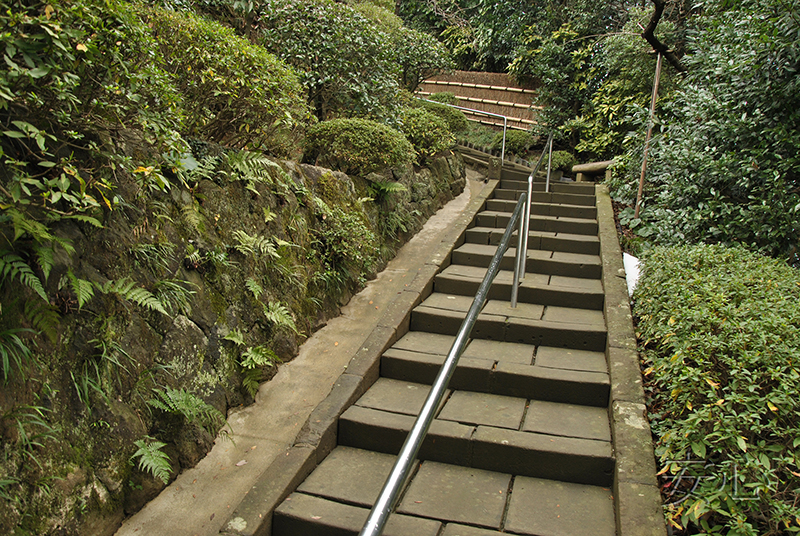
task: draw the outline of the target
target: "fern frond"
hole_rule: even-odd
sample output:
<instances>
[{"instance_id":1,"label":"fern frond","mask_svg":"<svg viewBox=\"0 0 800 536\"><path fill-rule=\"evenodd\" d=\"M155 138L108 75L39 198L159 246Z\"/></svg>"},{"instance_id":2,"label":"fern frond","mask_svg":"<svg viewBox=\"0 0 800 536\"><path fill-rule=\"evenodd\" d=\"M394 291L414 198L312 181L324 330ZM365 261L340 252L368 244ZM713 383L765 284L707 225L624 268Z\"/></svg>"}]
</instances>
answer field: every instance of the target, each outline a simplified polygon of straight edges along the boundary
<instances>
[{"instance_id":1,"label":"fern frond","mask_svg":"<svg viewBox=\"0 0 800 536\"><path fill-rule=\"evenodd\" d=\"M274 221L277 216L274 212L273 212L267 207L263 207L264 221L265 223L269 223L273 221Z\"/></svg>"},{"instance_id":2,"label":"fern frond","mask_svg":"<svg viewBox=\"0 0 800 536\"><path fill-rule=\"evenodd\" d=\"M232 330L228 334L223 337L224 340L228 340L235 343L239 346L243 346L245 343L243 333L237 328Z\"/></svg>"},{"instance_id":3,"label":"fern frond","mask_svg":"<svg viewBox=\"0 0 800 536\"><path fill-rule=\"evenodd\" d=\"M48 301L48 299L41 281L31 268L22 258L15 254L7 251L0 252L0 282L4 282L6 277L17 278L26 286L38 294L43 300Z\"/></svg>"},{"instance_id":4,"label":"fern frond","mask_svg":"<svg viewBox=\"0 0 800 536\"><path fill-rule=\"evenodd\" d=\"M173 279L159 280L155 285L156 292L155 296L159 303L163 305L164 309L168 311L170 317L179 313L185 314L191 310L191 296L196 292L184 286L187 284L197 287L189 282Z\"/></svg>"},{"instance_id":5,"label":"fern frond","mask_svg":"<svg viewBox=\"0 0 800 536\"><path fill-rule=\"evenodd\" d=\"M139 449L129 458L133 461L138 458L138 465L139 469L150 473L153 477L161 479L164 484L168 484L171 471L170 459L168 455L160 450L167 444L156 440L149 436L145 436L145 438L134 441L134 445Z\"/></svg>"},{"instance_id":6,"label":"fern frond","mask_svg":"<svg viewBox=\"0 0 800 536\"><path fill-rule=\"evenodd\" d=\"M227 153L227 162L231 169L238 173L241 179L250 182L261 182L269 184L275 184L272 173L279 173L283 169L277 164L260 153L249 151L240 151Z\"/></svg>"},{"instance_id":7,"label":"fern frond","mask_svg":"<svg viewBox=\"0 0 800 536\"><path fill-rule=\"evenodd\" d=\"M246 287L253 295L257 301L263 292L263 288L261 286L257 281L250 277L248 277L245 282Z\"/></svg>"},{"instance_id":8,"label":"fern frond","mask_svg":"<svg viewBox=\"0 0 800 536\"><path fill-rule=\"evenodd\" d=\"M257 369L248 369L250 370L245 370L242 379L242 385L251 397L255 397L258 391L260 381L262 376L262 372Z\"/></svg>"},{"instance_id":9,"label":"fern frond","mask_svg":"<svg viewBox=\"0 0 800 536\"><path fill-rule=\"evenodd\" d=\"M82 222L87 223L97 228L104 228L100 221L95 218L88 216L84 214L74 214L66 217L68 219L74 219Z\"/></svg>"},{"instance_id":10,"label":"fern frond","mask_svg":"<svg viewBox=\"0 0 800 536\"><path fill-rule=\"evenodd\" d=\"M80 310L84 304L88 302L94 295L94 286L90 281L78 278L73 273L70 268L67 273L71 288L76 295L78 302L78 309Z\"/></svg>"},{"instance_id":11,"label":"fern frond","mask_svg":"<svg viewBox=\"0 0 800 536\"><path fill-rule=\"evenodd\" d=\"M181 214L185 222L196 231L201 233L205 233L205 228L202 215L196 207L194 202L193 202L181 207Z\"/></svg>"},{"instance_id":12,"label":"fern frond","mask_svg":"<svg viewBox=\"0 0 800 536\"><path fill-rule=\"evenodd\" d=\"M5 215L12 221L14 228L14 242L26 233L33 238L34 242L44 243L54 241L54 237L47 226L40 222L30 218L24 213L14 208L8 207L5 211Z\"/></svg>"},{"instance_id":13,"label":"fern frond","mask_svg":"<svg viewBox=\"0 0 800 536\"><path fill-rule=\"evenodd\" d=\"M288 328L296 334L300 335L290 311L279 302L270 302L264 306L264 313L267 320L280 327Z\"/></svg>"},{"instance_id":14,"label":"fern frond","mask_svg":"<svg viewBox=\"0 0 800 536\"><path fill-rule=\"evenodd\" d=\"M46 246L42 245L35 245L34 250L36 254L38 263L43 273L45 282L47 281L54 262L54 246L52 244Z\"/></svg>"},{"instance_id":15,"label":"fern frond","mask_svg":"<svg viewBox=\"0 0 800 536\"><path fill-rule=\"evenodd\" d=\"M281 362L280 358L270 349L263 346L257 346L248 349L242 353L240 365L245 369L254 369L262 367L271 367Z\"/></svg>"},{"instance_id":16,"label":"fern frond","mask_svg":"<svg viewBox=\"0 0 800 536\"><path fill-rule=\"evenodd\" d=\"M264 255L271 258L279 258L280 256L272 240L261 236L253 236L242 230L234 230L233 235L238 244L233 246L236 250L244 254L257 255Z\"/></svg>"},{"instance_id":17,"label":"fern frond","mask_svg":"<svg viewBox=\"0 0 800 536\"><path fill-rule=\"evenodd\" d=\"M95 284L98 290L106 294L113 293L121 297L151 310L170 316L162 303L151 293L145 289L140 287L136 287L134 282L127 278L114 281L107 281L104 285Z\"/></svg>"},{"instance_id":18,"label":"fern frond","mask_svg":"<svg viewBox=\"0 0 800 536\"><path fill-rule=\"evenodd\" d=\"M157 397L146 401L150 405L165 412L182 415L190 423L199 425L212 435L216 435L217 431L227 424L227 420L221 412L195 395L183 389L178 390L167 387L163 390L154 390Z\"/></svg>"},{"instance_id":19,"label":"fern frond","mask_svg":"<svg viewBox=\"0 0 800 536\"><path fill-rule=\"evenodd\" d=\"M26 300L23 315L30 323L35 330L39 331L48 337L53 344L57 343L58 335L57 329L60 322L61 318L56 308L49 304L38 301Z\"/></svg>"}]
</instances>

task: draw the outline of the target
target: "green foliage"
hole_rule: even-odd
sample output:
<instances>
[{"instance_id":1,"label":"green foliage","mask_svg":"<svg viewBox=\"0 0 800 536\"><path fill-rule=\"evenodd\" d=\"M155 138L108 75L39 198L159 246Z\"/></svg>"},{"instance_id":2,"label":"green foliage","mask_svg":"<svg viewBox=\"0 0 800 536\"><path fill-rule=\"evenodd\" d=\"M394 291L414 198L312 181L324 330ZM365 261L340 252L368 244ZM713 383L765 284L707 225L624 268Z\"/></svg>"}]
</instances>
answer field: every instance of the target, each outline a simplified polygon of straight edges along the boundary
<instances>
[{"instance_id":1,"label":"green foliage","mask_svg":"<svg viewBox=\"0 0 800 536\"><path fill-rule=\"evenodd\" d=\"M113 293L124 299L132 301L143 307L169 316L168 312L164 306L152 293L145 289L137 286L136 282L126 278L114 281L110 280L103 284L95 283L95 287L101 292L105 294Z\"/></svg>"},{"instance_id":2,"label":"green foliage","mask_svg":"<svg viewBox=\"0 0 800 536\"><path fill-rule=\"evenodd\" d=\"M260 11L261 43L285 62L297 68L308 95L308 101L320 120L338 116L367 116L382 118L389 117L399 88L391 40L385 32L348 6L328 0L267 0Z\"/></svg>"},{"instance_id":3,"label":"green foliage","mask_svg":"<svg viewBox=\"0 0 800 536\"><path fill-rule=\"evenodd\" d=\"M2 365L3 383L7 383L9 377L12 373L12 369L16 369L23 379L27 363L33 359L33 355L30 349L26 343L20 336L20 334L31 333L36 333L32 330L23 328L13 328L0 331L0 365Z\"/></svg>"},{"instance_id":4,"label":"green foliage","mask_svg":"<svg viewBox=\"0 0 800 536\"><path fill-rule=\"evenodd\" d=\"M7 251L5 252L0 252L0 284L6 284L6 278L17 279L24 285L38 294L43 300L47 301L47 297L41 281L28 264L16 254Z\"/></svg>"},{"instance_id":5,"label":"green foliage","mask_svg":"<svg viewBox=\"0 0 800 536\"><path fill-rule=\"evenodd\" d=\"M468 122L464 113L457 109L447 106L443 103L436 103L423 100L417 100L414 104L442 118L446 123L451 133L455 134L465 131L468 125Z\"/></svg>"},{"instance_id":6,"label":"green foliage","mask_svg":"<svg viewBox=\"0 0 800 536\"><path fill-rule=\"evenodd\" d=\"M665 111L664 124L651 149L645 204L642 219L657 226L656 239L665 244L708 242L736 244L774 256L788 258L797 252L800 233L800 179L797 170L800 165L800 80L794 59L800 52L797 33L800 28L800 7L776 0L768 2L739 2L735 9L724 2L712 2L701 29L691 37L690 44L696 53L686 60L691 75ZM625 180L629 184L639 179L634 157Z\"/></svg>"},{"instance_id":7,"label":"green foliage","mask_svg":"<svg viewBox=\"0 0 800 536\"><path fill-rule=\"evenodd\" d=\"M268 151L281 155L289 154L290 144L298 139L308 115L301 86L295 72L263 49L235 35L232 30L184 11L146 10L147 23L152 27L165 63L165 69L172 75L176 85L183 96L187 115L186 126L187 134L232 147Z\"/></svg>"},{"instance_id":8,"label":"green foliage","mask_svg":"<svg viewBox=\"0 0 800 536\"><path fill-rule=\"evenodd\" d=\"M171 317L180 314L188 314L191 310L191 296L197 293L190 287L197 287L194 284L186 281L174 279L160 279L155 284L155 298L163 307Z\"/></svg>"},{"instance_id":9,"label":"green foliage","mask_svg":"<svg viewBox=\"0 0 800 536\"><path fill-rule=\"evenodd\" d=\"M270 349L263 346L255 346L247 349L241 356L240 364L243 370L243 377L242 384L251 396L254 398L258 390L259 383L263 376L262 369L272 367L281 362L278 356Z\"/></svg>"},{"instance_id":10,"label":"green foliage","mask_svg":"<svg viewBox=\"0 0 800 536\"><path fill-rule=\"evenodd\" d=\"M649 384L652 429L657 439L656 452L662 467L673 476L686 469L685 478L698 478L697 487L682 504L669 508L666 515L677 525L693 524L708 534L784 534L797 532L799 476L797 472L800 441L800 373L796 357L800 354L800 273L787 265L738 248L715 246L656 248L644 256L641 277L634 296Z\"/></svg>"},{"instance_id":11,"label":"green foliage","mask_svg":"<svg viewBox=\"0 0 800 536\"><path fill-rule=\"evenodd\" d=\"M399 75L401 84L403 88L413 93L423 81L440 73L450 71L454 66L449 53L445 47L431 35L412 29L401 27L394 31L391 36L395 55L400 71Z\"/></svg>"},{"instance_id":12,"label":"green foliage","mask_svg":"<svg viewBox=\"0 0 800 536\"><path fill-rule=\"evenodd\" d=\"M16 434L16 446L20 454L29 461L34 463L42 470L42 465L37 455L40 450L45 448L47 441L56 441L58 429L47 422L46 416L51 410L41 406L21 405L2 415L1 421L9 421Z\"/></svg>"},{"instance_id":13,"label":"green foliage","mask_svg":"<svg viewBox=\"0 0 800 536\"><path fill-rule=\"evenodd\" d=\"M406 164L414 159L414 149L402 133L379 123L363 119L336 119L317 124L309 130L305 142L305 160L329 167L343 172L363 176L375 171Z\"/></svg>"},{"instance_id":14,"label":"green foliage","mask_svg":"<svg viewBox=\"0 0 800 536\"><path fill-rule=\"evenodd\" d=\"M333 289L343 286L342 282L359 283L363 283L363 275L372 273L380 260L377 248L367 246L378 243L378 239L356 212L348 212L337 206L323 209L324 217L315 233L316 239L314 245L317 250L324 268L323 274L317 276L326 288Z\"/></svg>"},{"instance_id":15,"label":"green foliage","mask_svg":"<svg viewBox=\"0 0 800 536\"><path fill-rule=\"evenodd\" d=\"M267 320L279 328L286 328L290 330L295 334L300 335L300 333L296 326L295 321L290 310L279 302L270 302L264 305L264 313Z\"/></svg>"},{"instance_id":16,"label":"green foliage","mask_svg":"<svg viewBox=\"0 0 800 536\"><path fill-rule=\"evenodd\" d=\"M454 93L450 92L441 92L437 93L434 93L428 96L427 99L445 104L458 105L458 100Z\"/></svg>"},{"instance_id":17,"label":"green foliage","mask_svg":"<svg viewBox=\"0 0 800 536\"><path fill-rule=\"evenodd\" d=\"M372 199L378 204L386 202L392 194L404 192L408 190L404 185L398 182L386 181L371 181L368 187L368 191Z\"/></svg>"},{"instance_id":18,"label":"green foliage","mask_svg":"<svg viewBox=\"0 0 800 536\"><path fill-rule=\"evenodd\" d=\"M513 154L519 156L527 155L535 141L534 137L530 132L512 129L506 130L505 149L507 154ZM497 132L494 136L490 147L495 150L501 150L503 141L503 132Z\"/></svg>"},{"instance_id":19,"label":"green foliage","mask_svg":"<svg viewBox=\"0 0 800 536\"><path fill-rule=\"evenodd\" d=\"M280 257L277 249L277 245L274 240L261 236L253 236L242 230L235 230L233 234L236 244L232 247L243 254L255 256L267 264L271 259L276 259Z\"/></svg>"},{"instance_id":20,"label":"green foliage","mask_svg":"<svg viewBox=\"0 0 800 536\"><path fill-rule=\"evenodd\" d=\"M167 242L152 243L141 242L131 247L130 251L137 265L148 269L154 276L159 277L169 271L174 261L174 256L175 246Z\"/></svg>"},{"instance_id":21,"label":"green foliage","mask_svg":"<svg viewBox=\"0 0 800 536\"><path fill-rule=\"evenodd\" d=\"M399 128L413 147L418 156L420 163L451 147L455 144L455 139L443 119L421 108L406 108L401 115Z\"/></svg>"},{"instance_id":22,"label":"green foliage","mask_svg":"<svg viewBox=\"0 0 800 536\"><path fill-rule=\"evenodd\" d=\"M567 151L553 151L551 158L551 169L556 170L560 170L566 173L571 173L572 169L576 162L576 160L573 154Z\"/></svg>"},{"instance_id":23,"label":"green foliage","mask_svg":"<svg viewBox=\"0 0 800 536\"><path fill-rule=\"evenodd\" d=\"M133 442L138 449L130 458L133 463L138 457L138 469L149 472L152 476L161 480L164 484L168 484L172 468L170 462L169 456L160 450L167 445L149 436L143 438Z\"/></svg>"},{"instance_id":24,"label":"green foliage","mask_svg":"<svg viewBox=\"0 0 800 536\"><path fill-rule=\"evenodd\" d=\"M154 390L156 397L146 401L149 405L164 412L182 416L188 423L198 425L214 437L227 423L224 415L218 410L205 402L197 396L183 389L175 389L167 387L162 390Z\"/></svg>"}]
</instances>

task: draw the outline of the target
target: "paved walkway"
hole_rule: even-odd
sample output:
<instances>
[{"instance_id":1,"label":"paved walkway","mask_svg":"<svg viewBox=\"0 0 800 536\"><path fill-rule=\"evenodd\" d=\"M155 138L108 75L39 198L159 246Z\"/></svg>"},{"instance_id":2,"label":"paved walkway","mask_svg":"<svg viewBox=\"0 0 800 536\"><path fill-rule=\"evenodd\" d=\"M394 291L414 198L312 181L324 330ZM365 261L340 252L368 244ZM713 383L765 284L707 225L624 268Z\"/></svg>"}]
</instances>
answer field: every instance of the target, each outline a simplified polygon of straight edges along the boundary
<instances>
[{"instance_id":1,"label":"paved walkway","mask_svg":"<svg viewBox=\"0 0 800 536\"><path fill-rule=\"evenodd\" d=\"M232 441L217 441L211 452L194 468L183 473L141 511L124 522L116 536L168 535L173 536L216 536L234 510L265 470L292 446L299 431L310 414L329 394L334 383L397 295L403 291L439 247L442 239L462 212L484 187L483 176L469 170L465 192L436 213L413 239L401 249L387 267L343 308L341 316L332 320L302 345L298 357L281 367L274 378L261 386L254 404L231 414L228 419L233 428Z\"/></svg>"}]
</instances>

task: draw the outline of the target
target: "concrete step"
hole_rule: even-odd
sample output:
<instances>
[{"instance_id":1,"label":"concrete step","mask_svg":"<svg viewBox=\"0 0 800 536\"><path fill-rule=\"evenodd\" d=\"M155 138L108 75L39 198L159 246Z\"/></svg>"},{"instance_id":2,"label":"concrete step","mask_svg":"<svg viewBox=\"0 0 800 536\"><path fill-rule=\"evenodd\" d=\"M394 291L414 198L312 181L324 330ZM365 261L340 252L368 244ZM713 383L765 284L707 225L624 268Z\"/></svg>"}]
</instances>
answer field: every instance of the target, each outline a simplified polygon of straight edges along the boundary
<instances>
[{"instance_id":1,"label":"concrete step","mask_svg":"<svg viewBox=\"0 0 800 536\"><path fill-rule=\"evenodd\" d=\"M582 194L571 192L556 192L552 191L549 193L533 190L531 197L532 202L537 203L546 203L585 206L595 206L596 200L593 192L589 195ZM523 190L499 189L494 191L494 198L499 199L516 201L522 196Z\"/></svg>"},{"instance_id":2,"label":"concrete step","mask_svg":"<svg viewBox=\"0 0 800 536\"><path fill-rule=\"evenodd\" d=\"M530 273L547 274L590 279L600 279L602 272L602 264L599 256L541 250L529 249L527 256L526 271ZM471 243L467 242L452 252L452 261L455 264L487 268L496 251L496 246ZM514 267L516 248L511 248L504 254L500 267L504 270L512 271Z\"/></svg>"},{"instance_id":3,"label":"concrete step","mask_svg":"<svg viewBox=\"0 0 800 536\"><path fill-rule=\"evenodd\" d=\"M602 283L598 280L543 274L527 274L520 284L518 291L518 299L520 303L567 307L582 309L602 310L604 302ZM434 291L440 293L454 295L474 296L480 286L487 268L452 264L435 276ZM501 270L488 292L488 299L509 302L513 278L513 271Z\"/></svg>"},{"instance_id":4,"label":"concrete step","mask_svg":"<svg viewBox=\"0 0 800 536\"><path fill-rule=\"evenodd\" d=\"M592 183L586 183L551 181L550 188L551 192L580 194L587 195L594 195L596 186ZM505 179L501 179L500 184L497 186L502 190L527 191L527 174L521 180ZM539 192L545 192L546 182L544 176L540 174L535 179L533 185L533 190Z\"/></svg>"},{"instance_id":5,"label":"concrete step","mask_svg":"<svg viewBox=\"0 0 800 536\"><path fill-rule=\"evenodd\" d=\"M610 490L595 486L567 483L457 466L433 461L425 461L418 465L394 514L390 518L384 534L388 536L490 536L511 532L522 535L582 536L587 535L612 536L615 532L613 505ZM275 510L272 532L274 536L308 536L357 535L366 518L371 504L390 469L393 456L340 446L325 459L304 483Z\"/></svg>"},{"instance_id":6,"label":"concrete step","mask_svg":"<svg viewBox=\"0 0 800 536\"><path fill-rule=\"evenodd\" d=\"M611 486L614 463L610 441L585 437L571 437L575 430L581 430L583 436L588 429L601 430L608 427L606 409L572 405L567 413L560 407L542 409L538 416L527 417L525 399L465 391L455 391L432 424L419 452L419 459L441 462L459 466L590 485ZM375 409L355 404L342 413L338 425L338 445L391 454L398 453L415 420L415 416ZM517 429L501 427L513 418L522 423ZM532 406L562 406L549 402L533 402ZM550 430L560 432L555 434L540 430ZM486 420L499 425L486 424Z\"/></svg>"},{"instance_id":7,"label":"concrete step","mask_svg":"<svg viewBox=\"0 0 800 536\"><path fill-rule=\"evenodd\" d=\"M596 235L561 233L530 230L528 236L528 249L555 251L591 255L599 255L600 242ZM500 244L505 228L475 226L466 230L466 242L478 244L487 244L496 246ZM516 245L517 232L513 232L511 244Z\"/></svg>"},{"instance_id":8,"label":"concrete step","mask_svg":"<svg viewBox=\"0 0 800 536\"><path fill-rule=\"evenodd\" d=\"M605 408L608 404L610 385L605 356L600 352L472 338L468 343L458 363L450 384L452 389L480 392L539 400L600 407ZM428 385L432 383L454 341L454 336L427 332L410 331L382 354L381 361L382 377Z\"/></svg>"},{"instance_id":9,"label":"concrete step","mask_svg":"<svg viewBox=\"0 0 800 536\"><path fill-rule=\"evenodd\" d=\"M598 233L598 225L596 220L581 218L560 217L543 215L531 214L529 229L533 231L543 231L557 233L564 233L588 235L592 235L596 236ZM475 219L476 226L486 227L498 227L503 229L507 226L512 213L487 210L478 214Z\"/></svg>"},{"instance_id":10,"label":"concrete step","mask_svg":"<svg viewBox=\"0 0 800 536\"><path fill-rule=\"evenodd\" d=\"M525 303L520 303L513 309L508 301L490 299L479 314L472 332L472 338L595 351L604 351L606 343L606 329L602 311L577 308ZM456 335L473 301L473 296L435 292L411 312L410 330L449 335Z\"/></svg>"},{"instance_id":11,"label":"concrete step","mask_svg":"<svg viewBox=\"0 0 800 536\"><path fill-rule=\"evenodd\" d=\"M533 202L531 205L531 214L561 217L584 218L595 220L597 217L597 210L595 206L573 205L554 204ZM516 201L495 198L486 200L486 209L495 211L512 213L516 205Z\"/></svg>"}]
</instances>

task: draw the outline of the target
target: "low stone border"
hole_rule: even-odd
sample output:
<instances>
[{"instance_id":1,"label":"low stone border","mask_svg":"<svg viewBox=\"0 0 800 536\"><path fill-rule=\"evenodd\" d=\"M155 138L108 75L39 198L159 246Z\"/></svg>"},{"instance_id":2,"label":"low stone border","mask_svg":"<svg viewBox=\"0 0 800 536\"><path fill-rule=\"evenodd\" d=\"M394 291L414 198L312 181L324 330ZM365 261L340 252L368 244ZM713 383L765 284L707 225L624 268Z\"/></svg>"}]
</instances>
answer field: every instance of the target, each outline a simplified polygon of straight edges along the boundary
<instances>
[{"instance_id":1,"label":"low stone border","mask_svg":"<svg viewBox=\"0 0 800 536\"><path fill-rule=\"evenodd\" d=\"M270 536L273 512L303 481L336 446L338 417L378 380L381 355L408 331L412 310L431 294L435 275L450 264L452 251L463 243L466 230L470 227L477 213L484 208L486 200L498 185L498 181L489 181L444 234L436 252L420 266L411 284L392 301L373 330L335 383L330 393L312 412L298 434L293 445L266 469L233 512L219 534L227 536Z\"/></svg>"},{"instance_id":2,"label":"low stone border","mask_svg":"<svg viewBox=\"0 0 800 536\"><path fill-rule=\"evenodd\" d=\"M595 187L605 298L605 315L608 333L606 353L611 383L611 398L609 410L616 461L613 489L616 507L617 536L663 536L667 534L660 493L656 477L656 467L649 423L645 415L646 409L642 380L622 257L608 187L602 183Z\"/></svg>"}]
</instances>

